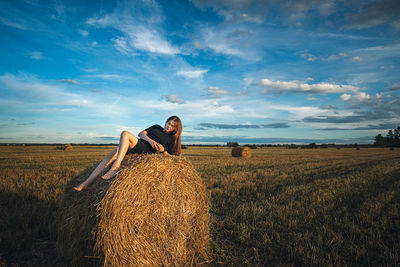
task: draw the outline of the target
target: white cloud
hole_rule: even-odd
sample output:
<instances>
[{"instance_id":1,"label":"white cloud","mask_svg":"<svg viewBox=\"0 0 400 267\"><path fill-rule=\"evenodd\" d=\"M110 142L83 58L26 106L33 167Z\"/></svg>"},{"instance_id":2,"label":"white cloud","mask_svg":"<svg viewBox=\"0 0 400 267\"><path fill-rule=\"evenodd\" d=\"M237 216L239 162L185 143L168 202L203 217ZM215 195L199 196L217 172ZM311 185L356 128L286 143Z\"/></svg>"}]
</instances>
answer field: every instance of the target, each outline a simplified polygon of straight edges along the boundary
<instances>
[{"instance_id":1,"label":"white cloud","mask_svg":"<svg viewBox=\"0 0 400 267\"><path fill-rule=\"evenodd\" d=\"M56 80L63 83L68 83L78 85L82 84L81 83L75 80L69 79L59 79L61 80Z\"/></svg>"},{"instance_id":2,"label":"white cloud","mask_svg":"<svg viewBox=\"0 0 400 267\"><path fill-rule=\"evenodd\" d=\"M204 43L207 47L211 49L217 53L228 55L240 56L242 57L244 56L243 52L238 49L239 48L234 47L234 44L225 40L224 35L219 32L215 32L210 29L205 29L203 32L203 37Z\"/></svg>"},{"instance_id":3,"label":"white cloud","mask_svg":"<svg viewBox=\"0 0 400 267\"><path fill-rule=\"evenodd\" d=\"M393 65L387 62L391 62L394 58L398 58L400 54L400 45L399 41L394 43L388 43L384 45L377 46L373 46L356 50L358 55L364 55L364 57L358 56L353 57L352 60L357 61L362 61L367 60L370 66L379 65L383 65L388 68L392 68ZM373 67L374 71L377 67Z\"/></svg>"},{"instance_id":4,"label":"white cloud","mask_svg":"<svg viewBox=\"0 0 400 267\"><path fill-rule=\"evenodd\" d=\"M351 60L356 61L362 61L361 57L357 56L355 56L351 58L353 59Z\"/></svg>"},{"instance_id":5,"label":"white cloud","mask_svg":"<svg viewBox=\"0 0 400 267\"><path fill-rule=\"evenodd\" d=\"M379 53L379 52L383 53L383 51L386 55L393 56L398 56L398 54L400 50L400 43L393 43L395 44L390 44L379 46L370 47L361 49L358 51L365 52L363 51L370 53Z\"/></svg>"},{"instance_id":6,"label":"white cloud","mask_svg":"<svg viewBox=\"0 0 400 267\"><path fill-rule=\"evenodd\" d=\"M214 86L210 86L207 88L209 97L214 98L218 98L222 96L220 95L225 95L229 93L227 90L224 90L219 87Z\"/></svg>"},{"instance_id":7,"label":"white cloud","mask_svg":"<svg viewBox=\"0 0 400 267\"><path fill-rule=\"evenodd\" d=\"M246 28L234 26L222 27L207 27L203 25L199 31L199 38L196 42L196 47L203 49L207 48L218 54L238 57L247 61L257 61L261 59L261 48L262 44L259 36L255 33ZM253 47L250 50L249 47Z\"/></svg>"},{"instance_id":8,"label":"white cloud","mask_svg":"<svg viewBox=\"0 0 400 267\"><path fill-rule=\"evenodd\" d=\"M172 55L179 54L180 50L172 45L169 41L165 39L160 28L162 20L161 8L153 1L136 1L138 2L127 1L122 4L118 4L113 13L91 18L86 21L87 24L95 27L106 28L108 27L116 29L124 34L124 36L120 36L113 39L116 48L123 53L129 52L129 49L134 49L147 52L166 55ZM138 11L142 9L143 15Z\"/></svg>"},{"instance_id":9,"label":"white cloud","mask_svg":"<svg viewBox=\"0 0 400 267\"><path fill-rule=\"evenodd\" d=\"M334 10L334 2L332 1L328 1L324 2L322 1L320 6L319 9L321 15L324 16L330 15Z\"/></svg>"},{"instance_id":10,"label":"white cloud","mask_svg":"<svg viewBox=\"0 0 400 267\"><path fill-rule=\"evenodd\" d=\"M34 114L48 114L66 116L68 112L78 112L82 114L82 118L87 117L100 117L110 119L115 119L115 117L124 118L130 108L129 106L120 104L126 101L126 97L106 92L102 94L94 94L89 91L70 92L67 87L54 81L44 81L39 79L35 76L24 74L17 76L10 74L6 74L0 77L0 88L9 93L5 103L11 112L21 110ZM83 108L84 112L79 109ZM80 118L76 118L78 121Z\"/></svg>"},{"instance_id":11,"label":"white cloud","mask_svg":"<svg viewBox=\"0 0 400 267\"><path fill-rule=\"evenodd\" d=\"M185 103L185 101L177 96L175 95L164 95L163 98L168 102L172 103L181 104Z\"/></svg>"},{"instance_id":12,"label":"white cloud","mask_svg":"<svg viewBox=\"0 0 400 267\"><path fill-rule=\"evenodd\" d=\"M371 40L376 39L376 37L356 35L347 34L329 33L320 33L316 34L322 37L337 38L347 39L364 40ZM340 53L342 54L346 54L347 57L347 54L345 53Z\"/></svg>"},{"instance_id":13,"label":"white cloud","mask_svg":"<svg viewBox=\"0 0 400 267\"><path fill-rule=\"evenodd\" d=\"M250 22L260 24L264 22L268 9L268 5L272 4L267 1L246 0L236 1L226 0L214 1L192 0L193 4L198 8L205 9L211 7L215 12L224 17L226 21L233 22Z\"/></svg>"},{"instance_id":14,"label":"white cloud","mask_svg":"<svg viewBox=\"0 0 400 267\"><path fill-rule=\"evenodd\" d=\"M341 95L341 99L345 101L351 100L361 102L366 101L372 98L371 97L369 94L368 94L364 92L356 92L351 95L349 94L345 94Z\"/></svg>"},{"instance_id":15,"label":"white cloud","mask_svg":"<svg viewBox=\"0 0 400 267\"><path fill-rule=\"evenodd\" d=\"M11 90L17 95L19 100L22 101L27 100L31 105L37 101L42 105L59 105L63 106L67 105L80 106L86 106L91 102L82 96L77 94L68 92L57 86L49 83L45 83L32 76L23 75L18 77L11 74L6 74L0 77L0 82L7 90Z\"/></svg>"},{"instance_id":16,"label":"white cloud","mask_svg":"<svg viewBox=\"0 0 400 267\"><path fill-rule=\"evenodd\" d=\"M79 34L81 34L83 36L88 36L89 34L90 33L86 30L80 30L82 29L78 30Z\"/></svg>"},{"instance_id":17,"label":"white cloud","mask_svg":"<svg viewBox=\"0 0 400 267\"><path fill-rule=\"evenodd\" d=\"M343 57L347 57L349 55L345 53L340 53L336 55L331 55L327 57L318 57L310 53L306 50L307 51L302 51L300 54L301 57L311 62L319 60L323 62L328 62L337 60Z\"/></svg>"},{"instance_id":18,"label":"white cloud","mask_svg":"<svg viewBox=\"0 0 400 267\"><path fill-rule=\"evenodd\" d=\"M99 78L105 80L113 80L121 82L122 81L135 79L133 77L125 75L115 74L92 74L90 75L85 75L85 77L95 78Z\"/></svg>"},{"instance_id":19,"label":"white cloud","mask_svg":"<svg viewBox=\"0 0 400 267\"><path fill-rule=\"evenodd\" d=\"M351 17L351 23L347 28L354 29L362 29L372 27L383 24L391 23L397 19L398 17L400 6L399 2L396 0L389 0L387 1L361 1L359 7L359 11Z\"/></svg>"},{"instance_id":20,"label":"white cloud","mask_svg":"<svg viewBox=\"0 0 400 267\"><path fill-rule=\"evenodd\" d=\"M346 101L350 100L351 96L351 95L344 93L346 94L342 94L341 97L342 100Z\"/></svg>"},{"instance_id":21,"label":"white cloud","mask_svg":"<svg viewBox=\"0 0 400 267\"><path fill-rule=\"evenodd\" d=\"M124 54L129 54L133 51L129 48L129 46L127 42L127 38L123 37L117 37L113 39L114 45L117 50Z\"/></svg>"},{"instance_id":22,"label":"white cloud","mask_svg":"<svg viewBox=\"0 0 400 267\"><path fill-rule=\"evenodd\" d=\"M338 58L338 56L334 55L332 55L327 58L322 58L322 61L328 61L326 62L337 60Z\"/></svg>"},{"instance_id":23,"label":"white cloud","mask_svg":"<svg viewBox=\"0 0 400 267\"><path fill-rule=\"evenodd\" d=\"M277 111L281 112L274 115L275 118L279 116L282 118L282 112L286 113L285 114L285 119L296 120L300 120L306 117L311 116L317 116L330 114L333 112L330 110L312 106L294 106L284 105L274 104L270 103L272 104L268 104L269 112L273 111Z\"/></svg>"},{"instance_id":24,"label":"white cloud","mask_svg":"<svg viewBox=\"0 0 400 267\"><path fill-rule=\"evenodd\" d=\"M89 68L87 69L81 69L85 72L92 73L97 71L97 69L91 68L93 69Z\"/></svg>"},{"instance_id":25,"label":"white cloud","mask_svg":"<svg viewBox=\"0 0 400 267\"><path fill-rule=\"evenodd\" d=\"M183 69L176 72L176 75L183 76L187 78L198 78L202 76L203 74L208 72L208 70L200 70L202 69L194 70L185 70Z\"/></svg>"},{"instance_id":26,"label":"white cloud","mask_svg":"<svg viewBox=\"0 0 400 267\"><path fill-rule=\"evenodd\" d=\"M111 14L105 14L107 15L97 17L89 18L86 22L86 24L93 26L103 27L107 27L109 26L117 23L117 18L115 15Z\"/></svg>"},{"instance_id":27,"label":"white cloud","mask_svg":"<svg viewBox=\"0 0 400 267\"><path fill-rule=\"evenodd\" d=\"M44 59L43 53L38 51L34 51L29 53L31 59L40 60Z\"/></svg>"},{"instance_id":28,"label":"white cloud","mask_svg":"<svg viewBox=\"0 0 400 267\"><path fill-rule=\"evenodd\" d=\"M321 1L311 0L283 1L269 0L270 1L250 0L221 0L217 1L201 0L191 0L195 6L204 10L210 8L225 19L228 23L239 23L248 22L260 24L264 22L271 10L281 10L286 13L283 17L288 19L288 23L300 26L303 25L301 21L310 17L315 14L318 14L322 16L327 16L331 14L335 11L335 5L334 1L328 0Z\"/></svg>"},{"instance_id":29,"label":"white cloud","mask_svg":"<svg viewBox=\"0 0 400 267\"><path fill-rule=\"evenodd\" d=\"M60 1L56 0L53 2L53 6L55 13L56 14L52 14L48 16L52 19L61 20L61 21L65 19L66 15L65 11L65 7Z\"/></svg>"},{"instance_id":30,"label":"white cloud","mask_svg":"<svg viewBox=\"0 0 400 267\"><path fill-rule=\"evenodd\" d=\"M388 89L391 90L400 90L400 83L395 83L391 85Z\"/></svg>"},{"instance_id":31,"label":"white cloud","mask_svg":"<svg viewBox=\"0 0 400 267\"><path fill-rule=\"evenodd\" d=\"M302 51L300 55L300 56L308 61L312 62L313 61L317 60L317 57L307 51Z\"/></svg>"},{"instance_id":32,"label":"white cloud","mask_svg":"<svg viewBox=\"0 0 400 267\"><path fill-rule=\"evenodd\" d=\"M133 104L137 107L146 110L150 110L157 113L162 112L166 112L169 114L178 114L182 118L190 119L203 118L210 118L230 116L236 113L234 109L231 105L227 104L223 104L213 99L184 101L184 103L178 105L174 103L169 102L164 99L160 101L154 100L142 100L134 100Z\"/></svg>"},{"instance_id":33,"label":"white cloud","mask_svg":"<svg viewBox=\"0 0 400 267\"><path fill-rule=\"evenodd\" d=\"M137 49L150 52L155 53L170 55L178 54L180 51L174 47L157 32L156 30L145 27L134 28L133 31L129 31L125 32L130 36L130 44Z\"/></svg>"},{"instance_id":34,"label":"white cloud","mask_svg":"<svg viewBox=\"0 0 400 267\"><path fill-rule=\"evenodd\" d=\"M335 93L354 92L360 90L361 88L350 85L340 85L328 83L307 84L303 82L295 81L291 81L287 82L283 81L272 81L268 79L264 79L257 84L266 88L263 93L270 93L271 91L270 89L275 89L279 91L272 91L276 93L288 92L301 93L313 93L322 94Z\"/></svg>"},{"instance_id":35,"label":"white cloud","mask_svg":"<svg viewBox=\"0 0 400 267\"><path fill-rule=\"evenodd\" d=\"M353 98L354 100L362 102L370 99L371 98L369 94L367 94L364 92L357 92L352 96L352 100Z\"/></svg>"},{"instance_id":36,"label":"white cloud","mask_svg":"<svg viewBox=\"0 0 400 267\"><path fill-rule=\"evenodd\" d=\"M0 17L0 23L4 24L8 26L16 28L22 30L26 30L28 29L25 25L11 21L9 19L2 17Z\"/></svg>"}]
</instances>

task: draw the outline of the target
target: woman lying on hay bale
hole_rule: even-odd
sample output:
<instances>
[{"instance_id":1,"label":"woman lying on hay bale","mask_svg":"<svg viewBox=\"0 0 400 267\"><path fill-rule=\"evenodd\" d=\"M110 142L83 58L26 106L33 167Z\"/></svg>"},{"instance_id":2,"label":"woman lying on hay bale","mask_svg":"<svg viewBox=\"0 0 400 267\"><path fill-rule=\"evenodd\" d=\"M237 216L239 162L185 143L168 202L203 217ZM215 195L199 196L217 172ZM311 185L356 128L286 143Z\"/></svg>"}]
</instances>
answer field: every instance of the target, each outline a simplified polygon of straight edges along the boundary
<instances>
[{"instance_id":1,"label":"woman lying on hay bale","mask_svg":"<svg viewBox=\"0 0 400 267\"><path fill-rule=\"evenodd\" d=\"M113 178L116 174L125 155L130 153L141 154L152 154L158 152L165 154L181 155L181 143L182 123L178 116L170 116L167 120L163 129L160 125L154 125L140 132L138 138L128 131L122 131L120 138L119 147L109 152L85 181L76 187L73 188L77 191L81 191L91 184L97 176L98 176L108 167L114 162L114 163L108 172L101 177L106 180Z\"/></svg>"}]
</instances>

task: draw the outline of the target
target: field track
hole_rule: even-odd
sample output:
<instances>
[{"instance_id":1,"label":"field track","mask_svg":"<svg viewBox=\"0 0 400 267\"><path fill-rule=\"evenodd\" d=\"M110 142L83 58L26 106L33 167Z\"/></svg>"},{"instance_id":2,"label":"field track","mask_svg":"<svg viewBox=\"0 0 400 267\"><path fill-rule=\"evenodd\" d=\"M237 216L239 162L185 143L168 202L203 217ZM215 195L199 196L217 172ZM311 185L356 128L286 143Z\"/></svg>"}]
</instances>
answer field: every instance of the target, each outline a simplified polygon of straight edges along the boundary
<instances>
[{"instance_id":1,"label":"field track","mask_svg":"<svg viewBox=\"0 0 400 267\"><path fill-rule=\"evenodd\" d=\"M264 265L371 265L400 266L400 149L377 148L307 149L261 148L251 150L252 158L235 158L231 156L231 149L224 147L190 147L183 150L183 156L190 160L206 185L211 202L211 265L259 266ZM101 159L113 147L95 146L77 146L71 151L63 151L54 146L0 146L0 266L68 266L68 262L61 257L56 248L55 212L65 186L71 178Z\"/></svg>"}]
</instances>

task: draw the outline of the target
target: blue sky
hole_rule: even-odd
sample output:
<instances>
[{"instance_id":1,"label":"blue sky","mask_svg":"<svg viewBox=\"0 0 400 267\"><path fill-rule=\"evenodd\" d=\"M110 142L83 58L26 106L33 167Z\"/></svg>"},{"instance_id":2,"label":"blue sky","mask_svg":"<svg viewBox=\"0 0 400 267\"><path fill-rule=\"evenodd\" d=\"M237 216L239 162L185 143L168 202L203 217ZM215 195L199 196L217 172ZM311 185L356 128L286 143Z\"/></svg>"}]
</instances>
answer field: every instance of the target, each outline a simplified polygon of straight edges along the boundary
<instances>
[{"instance_id":1,"label":"blue sky","mask_svg":"<svg viewBox=\"0 0 400 267\"><path fill-rule=\"evenodd\" d=\"M242 0L142 1L78 1L0 0L0 143L117 143L121 130L128 130L135 134L154 124L163 124L169 115L178 115L183 121L183 142L188 144L197 143L225 143L232 140L241 143L372 143L374 136L400 126L400 0L358 1L327 0L267 1Z\"/></svg>"}]
</instances>

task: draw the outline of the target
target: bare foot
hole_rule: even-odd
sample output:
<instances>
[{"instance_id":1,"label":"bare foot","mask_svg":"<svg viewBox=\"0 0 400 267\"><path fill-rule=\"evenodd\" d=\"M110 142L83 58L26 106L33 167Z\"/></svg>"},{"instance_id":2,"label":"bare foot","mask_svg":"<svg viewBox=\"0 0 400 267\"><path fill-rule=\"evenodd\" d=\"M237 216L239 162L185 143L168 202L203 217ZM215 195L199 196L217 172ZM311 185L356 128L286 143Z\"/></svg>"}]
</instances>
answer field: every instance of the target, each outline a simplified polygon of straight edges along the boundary
<instances>
[{"instance_id":1,"label":"bare foot","mask_svg":"<svg viewBox=\"0 0 400 267\"><path fill-rule=\"evenodd\" d=\"M79 192L85 189L86 187L83 183L78 186L76 187L73 187L74 190Z\"/></svg>"},{"instance_id":2,"label":"bare foot","mask_svg":"<svg viewBox=\"0 0 400 267\"><path fill-rule=\"evenodd\" d=\"M116 174L119 168L120 167L112 167L107 173L102 176L102 179L107 180L112 179Z\"/></svg>"}]
</instances>

